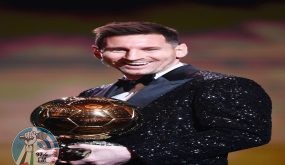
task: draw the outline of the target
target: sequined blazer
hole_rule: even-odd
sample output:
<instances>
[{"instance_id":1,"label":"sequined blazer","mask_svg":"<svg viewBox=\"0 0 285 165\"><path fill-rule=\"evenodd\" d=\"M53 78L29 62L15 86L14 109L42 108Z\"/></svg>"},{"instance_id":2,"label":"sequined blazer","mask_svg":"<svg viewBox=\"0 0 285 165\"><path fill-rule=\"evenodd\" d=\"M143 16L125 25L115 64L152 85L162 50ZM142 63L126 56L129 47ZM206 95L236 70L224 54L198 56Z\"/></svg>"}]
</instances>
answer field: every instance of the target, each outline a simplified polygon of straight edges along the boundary
<instances>
[{"instance_id":1,"label":"sequined blazer","mask_svg":"<svg viewBox=\"0 0 285 165\"><path fill-rule=\"evenodd\" d=\"M147 86L128 101L132 105L137 106L141 117L140 124L137 129L123 136L110 139L110 141L121 144L129 148L136 156L128 164L228 164L227 157L229 152L259 146L269 142L271 135L271 101L269 97L260 85L251 80L244 78L206 71L199 70L190 65L186 65L178 68L153 81ZM113 91L117 88L116 83L112 84L90 89L82 92L79 96L84 97L93 97L98 96L111 97Z\"/></svg>"}]
</instances>

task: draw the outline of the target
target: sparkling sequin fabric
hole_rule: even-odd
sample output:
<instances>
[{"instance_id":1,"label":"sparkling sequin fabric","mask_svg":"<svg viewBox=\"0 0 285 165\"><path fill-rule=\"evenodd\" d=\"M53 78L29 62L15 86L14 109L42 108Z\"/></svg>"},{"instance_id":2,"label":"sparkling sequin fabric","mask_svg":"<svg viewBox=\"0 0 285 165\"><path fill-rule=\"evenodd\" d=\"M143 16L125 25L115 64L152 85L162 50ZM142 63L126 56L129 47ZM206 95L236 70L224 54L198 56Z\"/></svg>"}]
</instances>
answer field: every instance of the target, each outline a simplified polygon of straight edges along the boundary
<instances>
[{"instance_id":1,"label":"sparkling sequin fabric","mask_svg":"<svg viewBox=\"0 0 285 165\"><path fill-rule=\"evenodd\" d=\"M139 110L143 117L143 121L138 129L125 136L111 139L111 141L121 144L136 152L137 158L128 163L131 164L227 164L227 154L230 152L257 146L268 143L271 135L271 103L270 99L263 89L258 84L251 80L243 78L205 71L199 71L191 75L191 79L182 85L178 86L175 90L170 91Z\"/></svg>"}]
</instances>

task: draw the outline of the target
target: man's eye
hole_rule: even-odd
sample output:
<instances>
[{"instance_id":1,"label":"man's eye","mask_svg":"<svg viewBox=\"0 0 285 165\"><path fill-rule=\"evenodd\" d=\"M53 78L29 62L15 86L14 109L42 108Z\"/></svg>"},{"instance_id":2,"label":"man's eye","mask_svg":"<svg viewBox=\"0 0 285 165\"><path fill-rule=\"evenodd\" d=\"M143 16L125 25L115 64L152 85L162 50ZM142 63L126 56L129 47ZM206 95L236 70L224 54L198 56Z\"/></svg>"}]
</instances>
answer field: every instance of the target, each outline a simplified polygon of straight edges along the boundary
<instances>
[{"instance_id":1,"label":"man's eye","mask_svg":"<svg viewBox=\"0 0 285 165\"><path fill-rule=\"evenodd\" d=\"M116 53L125 53L127 51L123 50L118 50L114 49L116 50L109 50L105 52Z\"/></svg>"},{"instance_id":2,"label":"man's eye","mask_svg":"<svg viewBox=\"0 0 285 165\"><path fill-rule=\"evenodd\" d=\"M113 52L120 53L125 53L127 51L125 50L119 49L117 50L113 50Z\"/></svg>"},{"instance_id":3,"label":"man's eye","mask_svg":"<svg viewBox=\"0 0 285 165\"><path fill-rule=\"evenodd\" d=\"M146 48L148 49L144 49L144 51L155 51L159 49L157 48Z\"/></svg>"}]
</instances>

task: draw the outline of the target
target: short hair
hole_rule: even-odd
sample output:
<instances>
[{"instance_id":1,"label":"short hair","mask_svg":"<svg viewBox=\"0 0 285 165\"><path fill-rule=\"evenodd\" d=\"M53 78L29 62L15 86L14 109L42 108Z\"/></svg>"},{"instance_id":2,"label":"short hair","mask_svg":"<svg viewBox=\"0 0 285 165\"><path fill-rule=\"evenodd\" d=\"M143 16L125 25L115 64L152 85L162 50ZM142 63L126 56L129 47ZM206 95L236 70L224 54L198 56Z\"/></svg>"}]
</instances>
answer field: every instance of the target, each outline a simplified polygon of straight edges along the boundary
<instances>
[{"instance_id":1,"label":"short hair","mask_svg":"<svg viewBox=\"0 0 285 165\"><path fill-rule=\"evenodd\" d=\"M143 34L159 34L163 35L168 43L175 44L179 44L179 39L177 30L174 29L160 24L149 22L113 22L97 28L92 31L95 35L95 44L99 49L103 49L106 45L106 39L107 37L118 36L128 35Z\"/></svg>"}]
</instances>

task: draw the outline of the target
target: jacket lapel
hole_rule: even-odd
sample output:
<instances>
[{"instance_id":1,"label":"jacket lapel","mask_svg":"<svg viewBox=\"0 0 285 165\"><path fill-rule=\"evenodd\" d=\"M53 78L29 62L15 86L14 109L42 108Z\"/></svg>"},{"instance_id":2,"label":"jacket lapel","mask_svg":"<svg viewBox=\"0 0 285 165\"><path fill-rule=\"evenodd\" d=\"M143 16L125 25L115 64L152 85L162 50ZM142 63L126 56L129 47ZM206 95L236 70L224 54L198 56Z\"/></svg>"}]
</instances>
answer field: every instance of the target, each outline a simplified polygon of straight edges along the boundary
<instances>
[{"instance_id":1,"label":"jacket lapel","mask_svg":"<svg viewBox=\"0 0 285 165\"><path fill-rule=\"evenodd\" d=\"M149 104L160 97L173 90L179 86L189 81L193 78L194 73L198 71L197 69L190 65L186 65L175 69L171 71L159 78L153 81L139 92L127 101L129 103L135 106L142 108Z\"/></svg>"}]
</instances>

